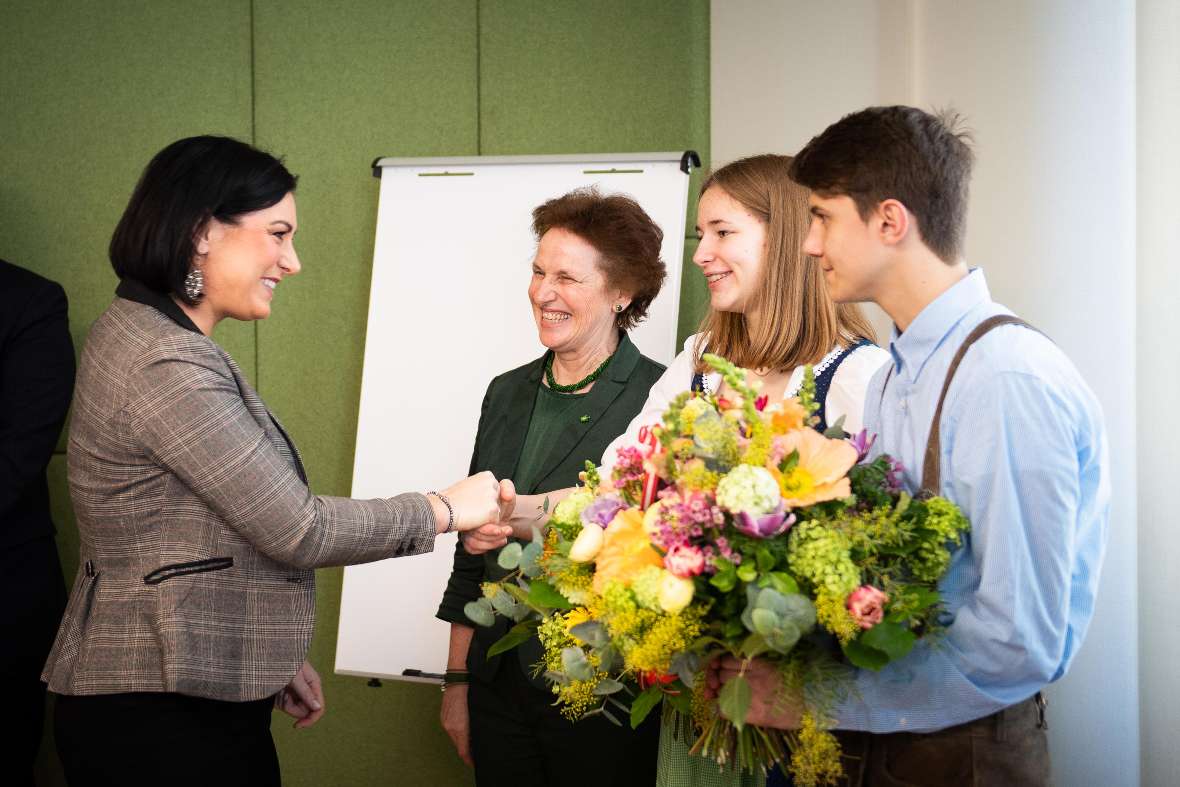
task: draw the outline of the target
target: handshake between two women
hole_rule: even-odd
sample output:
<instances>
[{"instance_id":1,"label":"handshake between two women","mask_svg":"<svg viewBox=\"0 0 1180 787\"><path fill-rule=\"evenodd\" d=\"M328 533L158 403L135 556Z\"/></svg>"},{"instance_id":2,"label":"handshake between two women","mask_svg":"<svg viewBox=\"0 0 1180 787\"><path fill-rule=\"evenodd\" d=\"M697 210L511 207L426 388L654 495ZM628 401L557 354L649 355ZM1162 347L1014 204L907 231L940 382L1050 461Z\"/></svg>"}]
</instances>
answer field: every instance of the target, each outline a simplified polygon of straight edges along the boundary
<instances>
[{"instance_id":1,"label":"handshake between two women","mask_svg":"<svg viewBox=\"0 0 1180 787\"><path fill-rule=\"evenodd\" d=\"M516 492L512 481L507 479L499 480L489 471L483 471L458 482L439 493L427 493L439 533L457 530L468 552L478 554L504 546L514 530L509 523L516 505Z\"/></svg>"}]
</instances>

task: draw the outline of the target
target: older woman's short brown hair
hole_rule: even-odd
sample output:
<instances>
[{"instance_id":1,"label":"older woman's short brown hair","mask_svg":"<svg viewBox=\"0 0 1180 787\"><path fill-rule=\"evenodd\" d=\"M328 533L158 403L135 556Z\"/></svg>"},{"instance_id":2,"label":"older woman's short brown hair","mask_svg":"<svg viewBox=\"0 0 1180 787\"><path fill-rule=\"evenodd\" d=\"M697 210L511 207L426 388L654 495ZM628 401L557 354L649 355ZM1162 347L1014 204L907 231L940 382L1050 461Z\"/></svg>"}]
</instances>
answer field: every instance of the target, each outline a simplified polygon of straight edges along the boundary
<instances>
[{"instance_id":1,"label":"older woman's short brown hair","mask_svg":"<svg viewBox=\"0 0 1180 787\"><path fill-rule=\"evenodd\" d=\"M616 316L616 325L626 331L643 320L651 303L658 294L666 277L666 267L660 256L663 232L634 199L618 194L603 196L594 186L575 190L546 202L533 211L533 231L538 240L551 229L560 228L577 235L595 248L600 255L599 266L606 279L608 287L626 292L632 298L629 306Z\"/></svg>"}]
</instances>

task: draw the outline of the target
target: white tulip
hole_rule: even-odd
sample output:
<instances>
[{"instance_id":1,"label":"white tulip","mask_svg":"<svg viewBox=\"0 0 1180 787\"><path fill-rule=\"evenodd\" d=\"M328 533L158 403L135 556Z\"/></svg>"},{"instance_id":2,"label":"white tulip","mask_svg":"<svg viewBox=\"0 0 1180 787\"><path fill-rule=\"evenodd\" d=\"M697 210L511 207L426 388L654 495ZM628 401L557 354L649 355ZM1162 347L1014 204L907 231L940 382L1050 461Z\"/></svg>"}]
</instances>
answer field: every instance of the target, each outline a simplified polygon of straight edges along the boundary
<instances>
[{"instance_id":1,"label":"white tulip","mask_svg":"<svg viewBox=\"0 0 1180 787\"><path fill-rule=\"evenodd\" d=\"M604 541L604 529L596 524L586 524L582 529L572 545L569 554L569 559L574 562L581 563L592 562L601 549Z\"/></svg>"}]
</instances>

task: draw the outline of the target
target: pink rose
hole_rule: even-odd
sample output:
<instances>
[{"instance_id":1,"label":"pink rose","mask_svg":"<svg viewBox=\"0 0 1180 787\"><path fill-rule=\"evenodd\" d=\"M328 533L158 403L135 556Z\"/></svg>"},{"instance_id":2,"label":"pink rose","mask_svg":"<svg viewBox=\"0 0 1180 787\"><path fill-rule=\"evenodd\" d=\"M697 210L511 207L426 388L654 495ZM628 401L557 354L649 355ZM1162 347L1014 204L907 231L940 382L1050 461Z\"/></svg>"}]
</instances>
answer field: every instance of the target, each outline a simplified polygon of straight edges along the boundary
<instances>
[{"instance_id":1,"label":"pink rose","mask_svg":"<svg viewBox=\"0 0 1180 787\"><path fill-rule=\"evenodd\" d=\"M846 600L846 607L862 629L870 629L882 621L884 612L884 606L889 600L887 594L870 585L864 585L852 592Z\"/></svg>"},{"instance_id":2,"label":"pink rose","mask_svg":"<svg viewBox=\"0 0 1180 787\"><path fill-rule=\"evenodd\" d=\"M695 546L676 544L667 553L664 558L664 565L669 572L678 577L685 578L699 575L705 567L705 559L701 550Z\"/></svg>"}]
</instances>

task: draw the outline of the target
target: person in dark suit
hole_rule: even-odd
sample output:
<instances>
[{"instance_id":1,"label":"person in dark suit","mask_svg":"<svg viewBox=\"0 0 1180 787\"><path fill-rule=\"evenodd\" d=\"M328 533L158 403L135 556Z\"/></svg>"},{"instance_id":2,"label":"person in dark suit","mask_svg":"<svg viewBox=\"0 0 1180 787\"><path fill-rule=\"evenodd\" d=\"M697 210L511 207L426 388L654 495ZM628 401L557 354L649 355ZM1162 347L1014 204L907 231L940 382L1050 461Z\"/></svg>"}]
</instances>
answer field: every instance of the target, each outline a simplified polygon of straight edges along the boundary
<instances>
[{"instance_id":1,"label":"person in dark suit","mask_svg":"<svg viewBox=\"0 0 1180 787\"><path fill-rule=\"evenodd\" d=\"M74 384L75 358L68 326L67 299L62 288L56 283L0 259L0 598L5 599L5 613L0 616L0 669L12 698L12 717L19 720L13 731L1 737L0 752L14 784L33 784L33 764L42 738L46 688L39 675L65 605L65 589L51 520L46 470L66 417Z\"/></svg>"},{"instance_id":2,"label":"person in dark suit","mask_svg":"<svg viewBox=\"0 0 1180 787\"><path fill-rule=\"evenodd\" d=\"M520 495L557 489L553 502L575 485L587 459L597 460L640 409L664 367L641 354L625 333L645 316L667 273L659 256L663 233L635 201L619 195L603 196L593 190L577 190L536 208L532 227L539 242L528 292L541 343L548 349L541 358L493 379L484 398L470 471L490 470L499 478L511 477ZM637 730L615 726L600 716L573 724L561 716L544 681L529 677L542 652L535 638L511 652L488 659L487 649L507 631L507 623L475 630L462 609L481 595L479 583L504 577L496 562L498 550L477 554L480 545L459 540L451 576L437 616L452 625L441 719L460 756L474 767L478 787L549 785L613 787L654 784L659 724L654 716Z\"/></svg>"},{"instance_id":3,"label":"person in dark suit","mask_svg":"<svg viewBox=\"0 0 1180 787\"><path fill-rule=\"evenodd\" d=\"M292 240L296 232L295 179L275 157L231 138L204 136L178 140L150 161L111 240L110 259L121 280L112 304L90 329L81 357L68 445L69 482L81 540L80 563L64 618L42 675L57 696L54 737L70 785L208 784L277 787L281 779L269 721L276 706L310 727L325 711L319 677L306 659L314 625L315 569L429 552L439 532L481 530L470 538L503 543L500 503L511 504L511 488L485 471L439 491L363 501L312 494L296 446L227 353L209 337L221 319L257 320L267 317L283 281L302 268Z\"/></svg>"}]
</instances>

